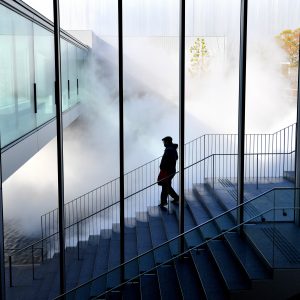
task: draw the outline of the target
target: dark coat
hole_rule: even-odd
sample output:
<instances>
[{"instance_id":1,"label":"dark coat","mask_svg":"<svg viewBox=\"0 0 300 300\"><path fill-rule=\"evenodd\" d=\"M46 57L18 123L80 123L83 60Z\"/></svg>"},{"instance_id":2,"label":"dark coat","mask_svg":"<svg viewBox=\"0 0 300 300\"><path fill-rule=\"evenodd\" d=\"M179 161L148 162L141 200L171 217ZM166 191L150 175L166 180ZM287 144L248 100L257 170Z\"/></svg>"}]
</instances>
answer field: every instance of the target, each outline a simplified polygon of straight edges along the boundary
<instances>
[{"instance_id":1,"label":"dark coat","mask_svg":"<svg viewBox=\"0 0 300 300\"><path fill-rule=\"evenodd\" d=\"M170 174L176 173L176 162L178 158L177 150L178 146L178 144L169 144L171 145L167 145L160 163L160 169L169 173Z\"/></svg>"}]
</instances>

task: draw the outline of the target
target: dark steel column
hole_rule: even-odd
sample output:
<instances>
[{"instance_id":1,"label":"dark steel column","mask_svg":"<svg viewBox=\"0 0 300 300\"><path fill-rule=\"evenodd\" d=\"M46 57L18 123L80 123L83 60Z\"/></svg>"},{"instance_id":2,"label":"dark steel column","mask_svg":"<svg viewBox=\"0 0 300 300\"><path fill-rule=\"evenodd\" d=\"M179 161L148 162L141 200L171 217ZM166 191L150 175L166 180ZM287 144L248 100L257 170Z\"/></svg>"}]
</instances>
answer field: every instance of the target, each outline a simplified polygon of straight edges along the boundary
<instances>
[{"instance_id":1,"label":"dark steel column","mask_svg":"<svg viewBox=\"0 0 300 300\"><path fill-rule=\"evenodd\" d=\"M2 153L1 151L0 153L0 277L0 299L6 300L5 272L4 251L4 220L3 215L4 217L3 210L3 201L2 180ZM1 150L1 144L2 146L1 139L1 135L0 138L0 152Z\"/></svg>"},{"instance_id":2,"label":"dark steel column","mask_svg":"<svg viewBox=\"0 0 300 300\"><path fill-rule=\"evenodd\" d=\"M122 0L118 0L118 37L119 59L119 148L120 154L119 152L120 168L120 263L122 264L125 260L125 240L124 229L125 225L124 220L124 211L125 213L124 204L124 120L123 97L123 20L122 16L123 12L122 5ZM122 278L123 280L123 273Z\"/></svg>"},{"instance_id":3,"label":"dark steel column","mask_svg":"<svg viewBox=\"0 0 300 300\"><path fill-rule=\"evenodd\" d=\"M61 58L60 35L60 21L59 0L53 0L54 31L55 63L55 74L56 86L55 90L56 116L57 142L57 153L58 175L58 206L59 228L59 240L60 258L59 262L60 278L60 294L63 294L65 291L65 234L64 230L65 226L64 213L64 183L63 148L63 129L62 118L61 83Z\"/></svg>"},{"instance_id":4,"label":"dark steel column","mask_svg":"<svg viewBox=\"0 0 300 300\"><path fill-rule=\"evenodd\" d=\"M300 121L300 36L299 38L299 49L298 70L298 81L297 102L297 117L296 138L296 144L295 165L295 177L296 175L295 186L296 188L300 188L300 127L299 129ZM296 197L295 202L295 206L298 207L300 206L300 191L295 192ZM295 220L297 225L300 225L300 211L295 211Z\"/></svg>"},{"instance_id":5,"label":"dark steel column","mask_svg":"<svg viewBox=\"0 0 300 300\"><path fill-rule=\"evenodd\" d=\"M179 175L180 194L179 219L179 232L180 234L184 232L184 185L184 154L185 132L185 0L180 0L180 30L179 35L180 39L179 52L180 55L179 60L179 70L180 74L179 79L179 128ZM180 251L183 252L184 250L184 240L183 236L180 240Z\"/></svg>"},{"instance_id":6,"label":"dark steel column","mask_svg":"<svg viewBox=\"0 0 300 300\"><path fill-rule=\"evenodd\" d=\"M242 204L244 201L244 162L245 140L244 138L245 134L245 106L246 84L246 61L247 39L247 16L248 0L241 0L240 25L240 52L239 75L239 95L238 118L238 174L237 172L238 180L238 204ZM244 209L242 206L238 211L238 224L242 223L244 218Z\"/></svg>"}]
</instances>

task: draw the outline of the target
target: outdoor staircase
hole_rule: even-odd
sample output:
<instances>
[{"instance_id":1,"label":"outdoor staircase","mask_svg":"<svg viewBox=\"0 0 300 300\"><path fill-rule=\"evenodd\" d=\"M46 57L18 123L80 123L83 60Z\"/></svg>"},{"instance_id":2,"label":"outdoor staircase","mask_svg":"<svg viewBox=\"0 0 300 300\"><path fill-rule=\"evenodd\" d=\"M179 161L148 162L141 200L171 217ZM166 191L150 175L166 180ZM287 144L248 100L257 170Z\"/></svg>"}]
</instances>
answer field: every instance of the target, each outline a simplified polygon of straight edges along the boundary
<instances>
[{"instance_id":1,"label":"outdoor staircase","mask_svg":"<svg viewBox=\"0 0 300 300\"><path fill-rule=\"evenodd\" d=\"M98 299L236 299L267 299L266 295L272 294L273 271L263 250L257 248L253 242L255 238L251 231L254 225L245 226L244 234L232 229L235 225L235 214L227 214L205 226L193 231L185 237L185 244L189 251L181 258L177 258L160 266L160 264L170 260L178 254L178 243L171 243L159 251L149 253L147 260L133 260L125 272L125 280L131 280L120 288L113 289L119 284L120 274L119 270L108 275L80 290L73 296L66 299L91 299L108 290L113 290ZM102 230L100 236L89 236L88 241L80 242L78 247L67 247L66 252L66 288L69 290L116 267L120 264L119 252L120 246L119 224L114 224L112 230ZM125 220L125 260L127 261L177 236L178 232L178 205L171 204L164 210L156 206L148 207L147 212L137 212L135 218L129 218ZM214 182L214 190L211 182L195 185L192 192L186 193L185 222L185 231L193 228L228 210L236 205L235 183L227 179ZM8 299L53 299L59 295L59 268L58 253L53 258L40 265L35 265L35 280L32 280L32 267L28 265L13 267L14 288L7 288ZM256 189L254 183L248 183L246 195L250 199L273 187L272 179L268 179L260 189ZM260 238L266 241L270 239L268 228L263 228ZM298 261L298 250L294 247L293 259ZM290 259L290 252L282 253L283 259ZM247 213L252 214L256 213L255 207L250 208ZM289 182L281 178L281 184L291 186ZM278 234L278 245L283 237ZM132 280L135 274L143 274ZM260 294L263 289L264 295Z\"/></svg>"}]
</instances>

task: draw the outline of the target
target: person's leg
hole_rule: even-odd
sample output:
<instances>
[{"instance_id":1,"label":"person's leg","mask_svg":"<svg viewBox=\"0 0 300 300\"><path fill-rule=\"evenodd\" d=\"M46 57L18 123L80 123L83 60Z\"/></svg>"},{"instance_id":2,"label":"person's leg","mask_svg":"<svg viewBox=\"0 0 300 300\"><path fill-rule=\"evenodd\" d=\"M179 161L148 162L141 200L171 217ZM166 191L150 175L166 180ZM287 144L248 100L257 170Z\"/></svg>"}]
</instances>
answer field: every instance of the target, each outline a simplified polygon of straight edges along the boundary
<instances>
[{"instance_id":1,"label":"person's leg","mask_svg":"<svg viewBox=\"0 0 300 300\"><path fill-rule=\"evenodd\" d=\"M167 204L168 190L168 186L164 184L165 185L162 185L161 197L161 201L160 205L162 205L162 206Z\"/></svg>"},{"instance_id":2,"label":"person's leg","mask_svg":"<svg viewBox=\"0 0 300 300\"><path fill-rule=\"evenodd\" d=\"M174 200L171 201L173 202L178 202L179 200L179 196L170 185L169 190L169 194Z\"/></svg>"},{"instance_id":3,"label":"person's leg","mask_svg":"<svg viewBox=\"0 0 300 300\"><path fill-rule=\"evenodd\" d=\"M179 196L170 185L169 190L169 194L175 201L179 201Z\"/></svg>"}]
</instances>

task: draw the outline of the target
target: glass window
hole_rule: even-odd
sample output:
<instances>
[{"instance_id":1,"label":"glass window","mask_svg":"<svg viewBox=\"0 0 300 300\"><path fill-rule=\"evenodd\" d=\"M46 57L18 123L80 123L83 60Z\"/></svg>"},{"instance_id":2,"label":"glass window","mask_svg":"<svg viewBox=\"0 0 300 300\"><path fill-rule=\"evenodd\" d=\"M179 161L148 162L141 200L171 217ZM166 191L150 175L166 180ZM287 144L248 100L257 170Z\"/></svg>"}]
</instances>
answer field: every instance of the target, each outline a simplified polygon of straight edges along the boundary
<instances>
[{"instance_id":1,"label":"glass window","mask_svg":"<svg viewBox=\"0 0 300 300\"><path fill-rule=\"evenodd\" d=\"M77 76L76 57L76 46L70 43L68 43L68 72L69 86L70 100L69 104L70 106L74 105L77 101Z\"/></svg>"},{"instance_id":2,"label":"glass window","mask_svg":"<svg viewBox=\"0 0 300 300\"><path fill-rule=\"evenodd\" d=\"M13 14L14 33L15 45L15 58L16 72L15 76L16 84L17 104L16 108L17 120L17 133L19 137L25 134L36 127L36 123L34 101L33 97L34 95L33 91L34 87L34 69L33 46L33 23L16 14Z\"/></svg>"},{"instance_id":3,"label":"glass window","mask_svg":"<svg viewBox=\"0 0 300 300\"><path fill-rule=\"evenodd\" d=\"M68 47L67 42L63 39L61 39L61 66L62 94L62 110L65 111L69 106L69 101L70 93L68 88L69 84L68 65Z\"/></svg>"},{"instance_id":4,"label":"glass window","mask_svg":"<svg viewBox=\"0 0 300 300\"><path fill-rule=\"evenodd\" d=\"M34 101L34 90L33 37L33 23L0 5L0 37L1 41L0 58L0 72L1 76L0 85L0 98L2 147L6 145L25 134L36 127L36 123Z\"/></svg>"},{"instance_id":5,"label":"glass window","mask_svg":"<svg viewBox=\"0 0 300 300\"><path fill-rule=\"evenodd\" d=\"M35 71L36 96L37 100L37 125L41 125L50 119L55 116L55 79L54 56L54 38L52 33L44 29L39 26L34 24L34 49Z\"/></svg>"},{"instance_id":6,"label":"glass window","mask_svg":"<svg viewBox=\"0 0 300 300\"><path fill-rule=\"evenodd\" d=\"M80 48L77 48L77 75L78 85L78 89L77 94L78 92L77 98L78 96L78 101L81 101L82 99L82 93L84 86L84 67L86 58L85 58L87 51L84 50Z\"/></svg>"},{"instance_id":7,"label":"glass window","mask_svg":"<svg viewBox=\"0 0 300 300\"><path fill-rule=\"evenodd\" d=\"M1 137L1 145L2 147L6 145L14 139L16 122L16 98L14 80L14 73L13 44L12 21L12 15L10 11L1 5L0 6L0 76L0 115Z\"/></svg>"},{"instance_id":8,"label":"glass window","mask_svg":"<svg viewBox=\"0 0 300 300\"><path fill-rule=\"evenodd\" d=\"M53 33L0 5L0 117L1 141L2 147L7 145L39 126L43 124L55 116L55 85L54 44ZM61 39L62 96L62 110L64 111L74 104L78 102L78 98L80 82L81 70L84 63L85 51L66 41Z\"/></svg>"}]
</instances>

